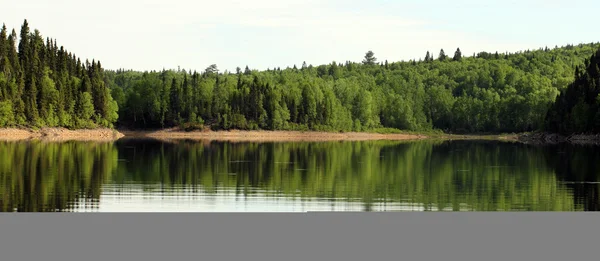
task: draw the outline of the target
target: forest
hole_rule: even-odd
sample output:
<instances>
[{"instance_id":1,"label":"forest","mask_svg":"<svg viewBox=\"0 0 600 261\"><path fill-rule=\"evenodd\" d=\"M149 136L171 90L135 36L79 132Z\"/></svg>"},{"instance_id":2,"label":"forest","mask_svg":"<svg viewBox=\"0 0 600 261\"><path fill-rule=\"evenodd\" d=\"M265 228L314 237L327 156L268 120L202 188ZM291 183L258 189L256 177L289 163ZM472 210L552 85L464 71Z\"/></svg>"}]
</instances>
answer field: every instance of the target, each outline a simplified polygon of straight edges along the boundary
<instances>
[{"instance_id":1,"label":"forest","mask_svg":"<svg viewBox=\"0 0 600 261\"><path fill-rule=\"evenodd\" d=\"M437 56L427 51L423 59L397 62L378 61L373 51L366 52L363 62L336 62L315 66L303 62L300 66L271 68L264 71L237 68L235 72L221 71L214 64L201 71L181 69L156 71L104 70L98 61L84 62L49 39L44 41L39 31L31 32L25 20L18 40L14 29L10 35L4 25L0 38L0 126L91 128L100 126L136 129L151 129L179 127L189 130L207 127L214 129L317 130L324 131L365 131L385 128L416 131L439 130L455 133L482 133L517 132L549 130L562 133L599 131L600 121L598 92L599 80L598 64L600 43L582 44L522 51L514 53L482 52L466 56L458 49L448 56L442 49Z\"/></svg>"},{"instance_id":2,"label":"forest","mask_svg":"<svg viewBox=\"0 0 600 261\"><path fill-rule=\"evenodd\" d=\"M578 133L600 133L600 98L598 95L600 91L600 50L599 50L585 62L585 66L577 66L575 73L575 81L569 85L567 89L563 90L554 103L548 113L546 121L547 123L547 130L552 132L565 134Z\"/></svg>"},{"instance_id":3,"label":"forest","mask_svg":"<svg viewBox=\"0 0 600 261\"><path fill-rule=\"evenodd\" d=\"M13 126L21 126L37 128L42 127L90 128L101 126L112 128L118 117L118 105L112 98L110 91L104 80L104 73L100 63L93 60L83 62L77 57L62 46L58 47L56 41L49 38L44 39L38 29L31 32L28 24L25 19L18 38L14 28L10 34L4 24L0 32L0 127Z\"/></svg>"}]
</instances>

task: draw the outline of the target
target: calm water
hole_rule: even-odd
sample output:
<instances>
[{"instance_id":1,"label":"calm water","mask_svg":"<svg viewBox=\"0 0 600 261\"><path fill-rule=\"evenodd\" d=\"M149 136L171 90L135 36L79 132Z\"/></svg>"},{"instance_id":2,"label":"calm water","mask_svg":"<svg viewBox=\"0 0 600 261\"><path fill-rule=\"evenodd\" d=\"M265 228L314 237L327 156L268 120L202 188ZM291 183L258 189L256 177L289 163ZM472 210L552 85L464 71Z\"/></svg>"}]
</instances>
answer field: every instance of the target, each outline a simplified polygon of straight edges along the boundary
<instances>
[{"instance_id":1,"label":"calm water","mask_svg":"<svg viewBox=\"0 0 600 261\"><path fill-rule=\"evenodd\" d=\"M20 211L25 212L60 211L156 212L163 211L219 212L314 211L600 211L600 147L566 145L540 146L484 141L395 142L385 141L353 142L289 143L164 142L149 140L121 140L113 143L68 142L58 143L38 141L18 142L0 142L0 211Z\"/></svg>"}]
</instances>

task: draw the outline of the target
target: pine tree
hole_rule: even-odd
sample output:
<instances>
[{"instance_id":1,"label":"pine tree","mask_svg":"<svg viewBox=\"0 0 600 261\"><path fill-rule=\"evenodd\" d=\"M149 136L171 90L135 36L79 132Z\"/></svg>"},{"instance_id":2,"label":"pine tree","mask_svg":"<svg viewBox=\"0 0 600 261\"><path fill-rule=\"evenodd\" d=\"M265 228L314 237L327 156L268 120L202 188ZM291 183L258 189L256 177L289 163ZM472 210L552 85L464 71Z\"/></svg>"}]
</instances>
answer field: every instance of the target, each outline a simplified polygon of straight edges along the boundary
<instances>
[{"instance_id":1,"label":"pine tree","mask_svg":"<svg viewBox=\"0 0 600 261\"><path fill-rule=\"evenodd\" d=\"M372 51L368 51L365 55L363 62L363 64L368 65L374 65L377 59L374 57L374 53Z\"/></svg>"},{"instance_id":2,"label":"pine tree","mask_svg":"<svg viewBox=\"0 0 600 261\"><path fill-rule=\"evenodd\" d=\"M454 61L461 61L462 59L462 54L459 47L458 49L457 47L457 49L454 55L453 60Z\"/></svg>"},{"instance_id":3,"label":"pine tree","mask_svg":"<svg viewBox=\"0 0 600 261\"><path fill-rule=\"evenodd\" d=\"M25 104L25 115L28 121L36 126L38 123L38 119L39 117L37 105L37 88L35 78L36 77L30 76L28 81L26 81L25 86L24 100Z\"/></svg>"},{"instance_id":4,"label":"pine tree","mask_svg":"<svg viewBox=\"0 0 600 261\"><path fill-rule=\"evenodd\" d=\"M170 105L169 109L171 122L174 124L178 124L179 122L179 118L178 114L181 110L181 100L179 87L175 78L173 78L171 84L169 98L169 105Z\"/></svg>"},{"instance_id":5,"label":"pine tree","mask_svg":"<svg viewBox=\"0 0 600 261\"><path fill-rule=\"evenodd\" d=\"M441 61L445 61L447 57L443 49L441 49L439 55L438 60Z\"/></svg>"},{"instance_id":6,"label":"pine tree","mask_svg":"<svg viewBox=\"0 0 600 261\"><path fill-rule=\"evenodd\" d=\"M205 73L208 74L213 74L218 73L218 68L216 64L213 64L211 65L205 69Z\"/></svg>"},{"instance_id":7,"label":"pine tree","mask_svg":"<svg viewBox=\"0 0 600 261\"><path fill-rule=\"evenodd\" d=\"M8 78L10 73L9 68L10 63L8 59L8 48L7 29L4 23L0 32L0 101L5 99L9 99L8 94L8 84L9 80Z\"/></svg>"},{"instance_id":8,"label":"pine tree","mask_svg":"<svg viewBox=\"0 0 600 261\"><path fill-rule=\"evenodd\" d=\"M28 20L25 20L21 28L20 35L19 47L18 48L19 59L24 71L28 71L28 69L30 65L29 61L30 49L29 44L30 46L30 36L29 27L27 21Z\"/></svg>"},{"instance_id":9,"label":"pine tree","mask_svg":"<svg viewBox=\"0 0 600 261\"><path fill-rule=\"evenodd\" d=\"M4 68L6 65L4 64L4 60L7 59L8 52L8 48L7 29L4 23L0 31L0 67L0 72L3 72Z\"/></svg>"}]
</instances>

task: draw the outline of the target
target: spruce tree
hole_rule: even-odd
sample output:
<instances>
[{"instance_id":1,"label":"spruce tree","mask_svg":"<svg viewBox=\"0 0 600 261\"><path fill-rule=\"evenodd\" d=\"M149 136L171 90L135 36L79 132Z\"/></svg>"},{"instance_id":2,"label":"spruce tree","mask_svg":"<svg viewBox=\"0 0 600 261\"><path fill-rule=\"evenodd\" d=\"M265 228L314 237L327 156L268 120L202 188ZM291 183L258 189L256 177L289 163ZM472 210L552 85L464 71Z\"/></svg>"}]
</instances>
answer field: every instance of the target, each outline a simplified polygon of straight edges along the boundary
<instances>
[{"instance_id":1,"label":"spruce tree","mask_svg":"<svg viewBox=\"0 0 600 261\"><path fill-rule=\"evenodd\" d=\"M0 31L0 101L5 99L9 99L8 94L8 84L9 80L8 77L10 76L9 67L10 63L8 59L8 47L7 30L5 25L3 24L2 28Z\"/></svg>"},{"instance_id":2,"label":"spruce tree","mask_svg":"<svg viewBox=\"0 0 600 261\"><path fill-rule=\"evenodd\" d=\"M7 59L8 52L8 48L7 29L4 23L0 31L0 67L0 72L3 72L4 68L6 65L4 64L4 60Z\"/></svg>"},{"instance_id":3,"label":"spruce tree","mask_svg":"<svg viewBox=\"0 0 600 261\"><path fill-rule=\"evenodd\" d=\"M441 61L445 61L447 57L443 49L441 49L439 55L438 60Z\"/></svg>"},{"instance_id":4,"label":"spruce tree","mask_svg":"<svg viewBox=\"0 0 600 261\"><path fill-rule=\"evenodd\" d=\"M457 47L457 49L454 55L453 60L454 61L461 61L462 59L462 54L459 47L458 49Z\"/></svg>"},{"instance_id":5,"label":"spruce tree","mask_svg":"<svg viewBox=\"0 0 600 261\"><path fill-rule=\"evenodd\" d=\"M26 72L30 65L29 63L30 47L29 48L30 42L30 36L29 27L27 21L28 20L25 20L21 28L20 34L18 52L20 61L23 68Z\"/></svg>"},{"instance_id":6,"label":"spruce tree","mask_svg":"<svg viewBox=\"0 0 600 261\"><path fill-rule=\"evenodd\" d=\"M374 57L374 53L372 51L368 51L365 55L363 62L363 64L368 65L374 65L377 59Z\"/></svg>"}]
</instances>

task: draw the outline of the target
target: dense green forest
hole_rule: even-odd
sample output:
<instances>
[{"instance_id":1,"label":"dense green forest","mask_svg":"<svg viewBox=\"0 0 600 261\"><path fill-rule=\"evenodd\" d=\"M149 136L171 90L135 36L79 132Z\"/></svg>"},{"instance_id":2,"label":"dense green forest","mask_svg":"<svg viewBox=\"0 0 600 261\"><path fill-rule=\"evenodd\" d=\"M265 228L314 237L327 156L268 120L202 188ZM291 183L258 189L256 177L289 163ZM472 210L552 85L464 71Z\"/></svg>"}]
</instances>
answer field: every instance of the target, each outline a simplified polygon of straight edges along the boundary
<instances>
[{"instance_id":1,"label":"dense green forest","mask_svg":"<svg viewBox=\"0 0 600 261\"><path fill-rule=\"evenodd\" d=\"M111 96L110 91L104 80L104 73L99 61L83 62L73 54L62 47L58 47L56 41L48 38L44 40L38 29L31 32L26 19L18 37L14 29L9 35L7 28L3 24L0 34L0 127L13 126L46 127L90 128L99 126L112 127L117 118L118 106Z\"/></svg>"},{"instance_id":2,"label":"dense green forest","mask_svg":"<svg viewBox=\"0 0 600 261\"><path fill-rule=\"evenodd\" d=\"M575 74L576 80L571 84L558 97L548 113L547 117L548 127L549 131L566 134L575 133L600 133L600 98L598 95L600 91L600 50L599 50L586 61L585 66L577 66Z\"/></svg>"},{"instance_id":3,"label":"dense green forest","mask_svg":"<svg viewBox=\"0 0 600 261\"><path fill-rule=\"evenodd\" d=\"M478 53L464 57L459 48L450 56L441 49L437 58L428 51L423 59L397 62L378 61L372 51L367 52L362 63L348 62L313 66L303 62L300 67L276 68L261 71L237 68L235 72L220 72L216 64L200 72L183 69L143 72L128 70L103 70L99 62L83 62L48 38L45 43L37 30L31 33L26 21L22 27L17 49L17 36L14 30L9 34L4 26L0 38L0 126L61 126L71 128L86 128L99 126L137 128L161 128L179 126L188 129L209 126L214 129L324 130L329 131L361 131L385 128L419 131L437 129L452 132L517 132L550 129L563 132L598 130L598 112L597 92L587 92L584 102L578 102L580 89L594 89L591 84L599 77L592 66L597 66L596 55L587 71L579 70L600 46L596 43L530 50L514 53ZM559 102L549 115L549 110L561 92Z\"/></svg>"},{"instance_id":4,"label":"dense green forest","mask_svg":"<svg viewBox=\"0 0 600 261\"><path fill-rule=\"evenodd\" d=\"M597 44L582 45L505 54L480 53L470 57L463 57L458 49L451 59L442 52L436 60L428 53L423 61L377 63L373 53L368 52L363 63L335 63L313 67L304 63L301 68L274 69L260 72L247 69L242 71L218 73L216 65L201 72L183 70L154 72L118 71L107 71L106 76L113 95L120 105L120 123L134 127L155 128L174 126L184 123L205 123L225 129L297 129L357 131L382 127L415 130L439 129L457 132L513 132L539 130L543 128L547 111L559 93L573 81L576 68L594 53Z\"/></svg>"}]
</instances>

